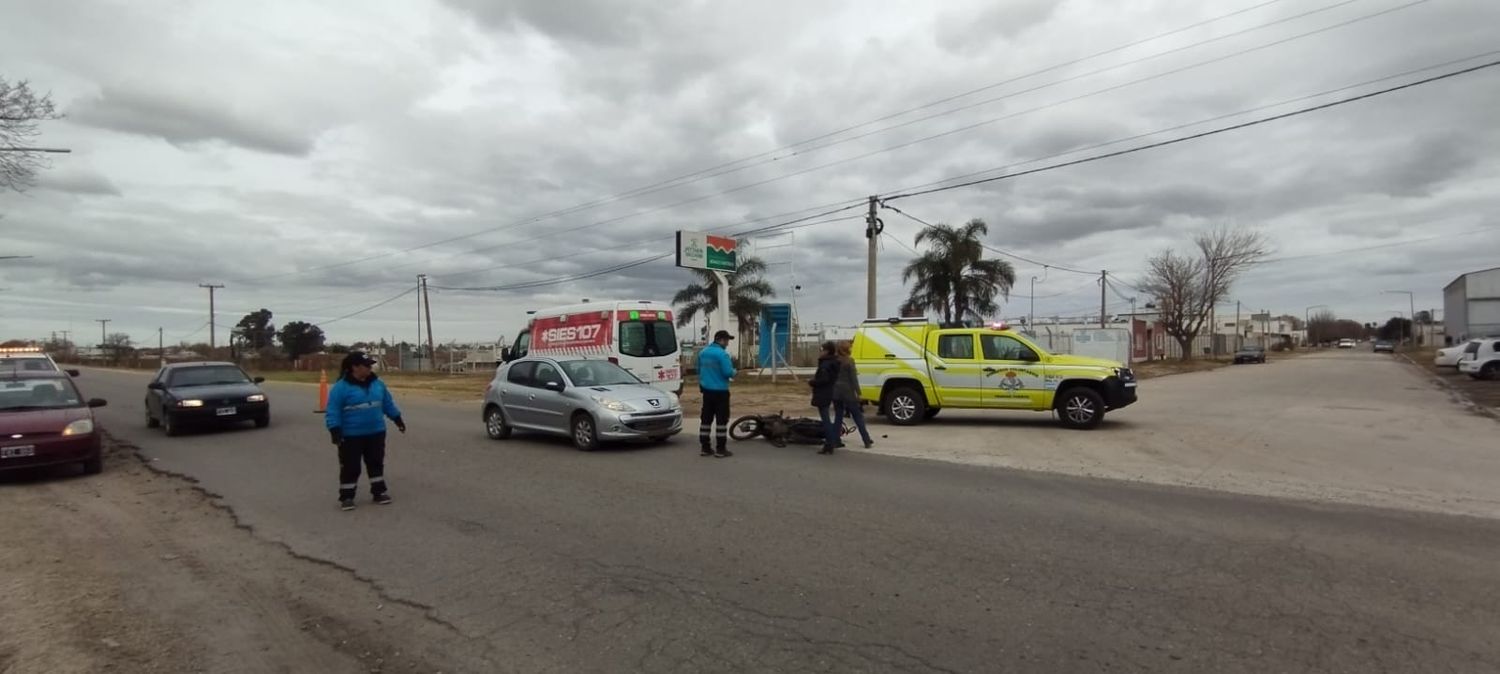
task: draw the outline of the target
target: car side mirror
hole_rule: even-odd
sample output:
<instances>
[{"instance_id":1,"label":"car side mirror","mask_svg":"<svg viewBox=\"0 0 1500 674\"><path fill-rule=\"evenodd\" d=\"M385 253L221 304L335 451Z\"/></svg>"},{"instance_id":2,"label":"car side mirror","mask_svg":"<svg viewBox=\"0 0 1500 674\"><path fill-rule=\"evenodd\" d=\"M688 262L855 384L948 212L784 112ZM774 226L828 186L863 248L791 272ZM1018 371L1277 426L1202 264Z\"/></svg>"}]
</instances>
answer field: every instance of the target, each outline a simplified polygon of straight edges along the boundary
<instances>
[{"instance_id":1,"label":"car side mirror","mask_svg":"<svg viewBox=\"0 0 1500 674\"><path fill-rule=\"evenodd\" d=\"M164 383L154 381L147 384L147 388L153 390L165 390Z\"/></svg>"},{"instance_id":2,"label":"car side mirror","mask_svg":"<svg viewBox=\"0 0 1500 674\"><path fill-rule=\"evenodd\" d=\"M554 391L561 391L564 387L562 382L556 381L549 381L544 383L544 388Z\"/></svg>"},{"instance_id":3,"label":"car side mirror","mask_svg":"<svg viewBox=\"0 0 1500 674\"><path fill-rule=\"evenodd\" d=\"M265 377L258 377L260 376L253 378L253 382L257 384L263 383L266 381Z\"/></svg>"},{"instance_id":4,"label":"car side mirror","mask_svg":"<svg viewBox=\"0 0 1500 674\"><path fill-rule=\"evenodd\" d=\"M502 350L501 355L501 362L507 362L513 360L512 351L509 347Z\"/></svg>"},{"instance_id":5,"label":"car side mirror","mask_svg":"<svg viewBox=\"0 0 1500 674\"><path fill-rule=\"evenodd\" d=\"M64 371L70 376L73 377L77 377L81 375L80 370L76 369L68 369Z\"/></svg>"},{"instance_id":6,"label":"car side mirror","mask_svg":"<svg viewBox=\"0 0 1500 674\"><path fill-rule=\"evenodd\" d=\"M103 407L107 405L107 401L105 399L97 398L92 398L87 401L87 406L90 408L98 408Z\"/></svg>"}]
</instances>

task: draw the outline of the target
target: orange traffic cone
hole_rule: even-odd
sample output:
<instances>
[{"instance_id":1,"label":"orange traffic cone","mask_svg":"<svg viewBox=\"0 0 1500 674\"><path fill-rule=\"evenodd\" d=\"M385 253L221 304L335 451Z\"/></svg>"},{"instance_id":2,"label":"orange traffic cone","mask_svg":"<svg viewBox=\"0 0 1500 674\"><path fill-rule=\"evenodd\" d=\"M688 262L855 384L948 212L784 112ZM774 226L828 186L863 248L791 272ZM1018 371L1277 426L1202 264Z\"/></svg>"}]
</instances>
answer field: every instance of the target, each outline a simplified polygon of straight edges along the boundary
<instances>
[{"instance_id":1,"label":"orange traffic cone","mask_svg":"<svg viewBox=\"0 0 1500 674\"><path fill-rule=\"evenodd\" d=\"M329 395L329 387L326 370L320 370L319 391L319 404L318 409L314 412L321 414L326 413L327 402Z\"/></svg>"}]
</instances>

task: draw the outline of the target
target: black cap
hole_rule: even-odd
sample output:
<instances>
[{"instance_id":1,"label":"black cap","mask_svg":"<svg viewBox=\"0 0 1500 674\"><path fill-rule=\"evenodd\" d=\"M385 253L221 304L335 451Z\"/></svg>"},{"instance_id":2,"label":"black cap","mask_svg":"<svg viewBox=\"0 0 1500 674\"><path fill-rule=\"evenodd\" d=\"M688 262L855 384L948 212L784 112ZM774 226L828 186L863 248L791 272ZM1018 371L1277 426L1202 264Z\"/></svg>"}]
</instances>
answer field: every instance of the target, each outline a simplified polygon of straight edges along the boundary
<instances>
[{"instance_id":1,"label":"black cap","mask_svg":"<svg viewBox=\"0 0 1500 674\"><path fill-rule=\"evenodd\" d=\"M718 330L714 335L714 341L718 341L722 339L728 340L732 340L735 338L728 331L724 330Z\"/></svg>"},{"instance_id":2,"label":"black cap","mask_svg":"<svg viewBox=\"0 0 1500 674\"><path fill-rule=\"evenodd\" d=\"M346 370L358 365L363 365L372 366L379 362L368 356L365 352L359 351L349 353L343 360L341 368Z\"/></svg>"}]
</instances>

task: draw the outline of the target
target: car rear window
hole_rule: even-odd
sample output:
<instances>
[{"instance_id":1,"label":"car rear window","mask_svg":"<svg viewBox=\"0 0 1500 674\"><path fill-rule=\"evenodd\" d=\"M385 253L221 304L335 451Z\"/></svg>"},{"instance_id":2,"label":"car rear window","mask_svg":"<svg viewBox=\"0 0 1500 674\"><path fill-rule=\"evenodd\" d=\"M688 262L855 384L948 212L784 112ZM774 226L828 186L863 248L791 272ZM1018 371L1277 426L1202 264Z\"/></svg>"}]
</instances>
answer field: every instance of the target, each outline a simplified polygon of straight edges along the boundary
<instances>
[{"instance_id":1,"label":"car rear window","mask_svg":"<svg viewBox=\"0 0 1500 674\"><path fill-rule=\"evenodd\" d=\"M1476 354L1479 352L1480 342L1472 342L1464 347L1464 353L1469 354Z\"/></svg>"},{"instance_id":2,"label":"car rear window","mask_svg":"<svg viewBox=\"0 0 1500 674\"><path fill-rule=\"evenodd\" d=\"M240 368L230 365L215 365L211 366L190 367L173 369L170 373L167 385L171 387L216 385L246 383L251 381Z\"/></svg>"}]
</instances>

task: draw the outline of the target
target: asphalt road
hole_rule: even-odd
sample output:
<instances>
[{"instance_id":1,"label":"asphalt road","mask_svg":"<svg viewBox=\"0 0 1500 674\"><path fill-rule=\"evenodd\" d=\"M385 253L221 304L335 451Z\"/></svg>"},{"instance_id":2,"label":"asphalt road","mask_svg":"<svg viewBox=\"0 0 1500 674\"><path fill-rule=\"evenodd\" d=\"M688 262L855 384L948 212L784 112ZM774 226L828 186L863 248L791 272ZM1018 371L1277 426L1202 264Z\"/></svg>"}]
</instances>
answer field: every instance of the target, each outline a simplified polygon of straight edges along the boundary
<instances>
[{"instance_id":1,"label":"asphalt road","mask_svg":"<svg viewBox=\"0 0 1500 674\"><path fill-rule=\"evenodd\" d=\"M388 474L397 504L378 508L365 501L351 514L336 509L336 460L307 386L271 385L273 425L168 438L143 426L143 375L88 370L79 381L86 394L110 399L100 415L109 433L137 445L162 468L189 476L224 499L242 523L308 557L348 567L387 593L432 607L432 615L459 630L496 671L790 671L1325 672L1500 671L1500 520L1315 503L853 453L822 457L806 450L740 442L732 460L700 459L692 440L583 454L561 441L528 437L493 443L484 436L476 406L403 399L411 434L392 435Z\"/></svg>"}]
</instances>

